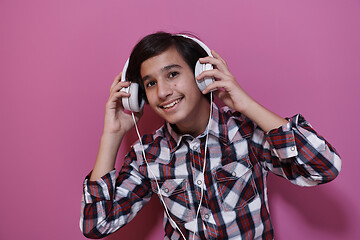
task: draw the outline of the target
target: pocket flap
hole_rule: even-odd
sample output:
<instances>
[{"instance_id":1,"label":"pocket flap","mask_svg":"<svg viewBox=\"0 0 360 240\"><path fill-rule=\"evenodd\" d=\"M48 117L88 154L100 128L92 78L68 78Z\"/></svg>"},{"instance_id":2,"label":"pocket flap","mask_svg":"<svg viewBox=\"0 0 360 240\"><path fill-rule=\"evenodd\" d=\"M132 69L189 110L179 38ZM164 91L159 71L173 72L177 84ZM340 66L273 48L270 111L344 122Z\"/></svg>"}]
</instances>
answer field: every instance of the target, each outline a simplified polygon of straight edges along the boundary
<instances>
[{"instance_id":1,"label":"pocket flap","mask_svg":"<svg viewBox=\"0 0 360 240\"><path fill-rule=\"evenodd\" d=\"M252 166L249 162L248 156L239 161L235 161L225 165L220 168L216 169L214 173L215 179L219 181L225 181L233 179L233 180L237 179L242 176L250 170L251 170Z\"/></svg>"},{"instance_id":2,"label":"pocket flap","mask_svg":"<svg viewBox=\"0 0 360 240\"><path fill-rule=\"evenodd\" d=\"M166 197L185 191L185 190L187 187L187 183L186 179L167 179L169 180L161 181L163 182L159 181L158 182L160 189L160 194ZM158 194L158 188L156 182L157 181L152 181L151 183L153 191Z\"/></svg>"}]
</instances>

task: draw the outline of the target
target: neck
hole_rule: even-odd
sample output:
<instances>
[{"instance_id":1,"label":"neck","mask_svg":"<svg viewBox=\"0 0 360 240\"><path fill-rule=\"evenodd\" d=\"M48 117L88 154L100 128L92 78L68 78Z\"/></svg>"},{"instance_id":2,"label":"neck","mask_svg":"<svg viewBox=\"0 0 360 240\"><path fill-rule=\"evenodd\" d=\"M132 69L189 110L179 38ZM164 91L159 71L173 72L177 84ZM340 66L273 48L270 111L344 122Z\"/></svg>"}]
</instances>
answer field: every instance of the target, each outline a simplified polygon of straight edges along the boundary
<instances>
[{"instance_id":1,"label":"neck","mask_svg":"<svg viewBox=\"0 0 360 240\"><path fill-rule=\"evenodd\" d=\"M211 103L207 100L205 99L206 102L202 103L204 104L199 104L199 107L194 115L194 116L191 121L188 121L185 123L173 125L173 129L179 134L189 134L194 137L196 137L203 133L205 131L209 121L210 113L210 107Z\"/></svg>"}]
</instances>

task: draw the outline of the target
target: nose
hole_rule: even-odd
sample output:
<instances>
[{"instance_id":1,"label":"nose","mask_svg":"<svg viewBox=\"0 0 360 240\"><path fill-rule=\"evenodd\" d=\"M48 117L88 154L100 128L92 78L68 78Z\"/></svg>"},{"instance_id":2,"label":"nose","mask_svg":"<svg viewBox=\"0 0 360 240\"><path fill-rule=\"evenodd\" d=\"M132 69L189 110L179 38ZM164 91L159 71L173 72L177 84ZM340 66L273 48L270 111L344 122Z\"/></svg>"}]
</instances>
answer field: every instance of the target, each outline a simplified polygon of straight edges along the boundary
<instances>
[{"instance_id":1,"label":"nose","mask_svg":"<svg viewBox=\"0 0 360 240\"><path fill-rule=\"evenodd\" d=\"M157 91L159 99L163 100L165 99L173 93L172 87L170 83L168 81L164 80L159 80L157 84Z\"/></svg>"}]
</instances>

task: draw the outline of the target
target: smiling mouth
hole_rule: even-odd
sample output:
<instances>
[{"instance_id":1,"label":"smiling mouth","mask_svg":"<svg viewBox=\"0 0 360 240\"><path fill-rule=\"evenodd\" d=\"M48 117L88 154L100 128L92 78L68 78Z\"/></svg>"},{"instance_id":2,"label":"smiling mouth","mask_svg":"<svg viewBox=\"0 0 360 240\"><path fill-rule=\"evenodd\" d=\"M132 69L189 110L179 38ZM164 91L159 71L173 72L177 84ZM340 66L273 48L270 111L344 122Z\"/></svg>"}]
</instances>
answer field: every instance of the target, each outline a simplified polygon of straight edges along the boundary
<instances>
[{"instance_id":1,"label":"smiling mouth","mask_svg":"<svg viewBox=\"0 0 360 240\"><path fill-rule=\"evenodd\" d=\"M159 107L163 109L168 109L173 107L180 102L183 98L180 98L166 105L162 106Z\"/></svg>"}]
</instances>

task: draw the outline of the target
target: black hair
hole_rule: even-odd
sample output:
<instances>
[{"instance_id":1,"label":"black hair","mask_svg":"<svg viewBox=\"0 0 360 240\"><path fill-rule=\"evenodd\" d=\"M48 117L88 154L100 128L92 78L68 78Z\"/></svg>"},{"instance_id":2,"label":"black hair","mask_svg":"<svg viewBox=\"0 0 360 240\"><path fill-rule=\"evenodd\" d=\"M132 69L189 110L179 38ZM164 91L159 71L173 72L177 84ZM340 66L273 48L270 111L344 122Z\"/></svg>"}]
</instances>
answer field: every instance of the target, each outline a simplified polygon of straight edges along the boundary
<instances>
[{"instance_id":1,"label":"black hair","mask_svg":"<svg viewBox=\"0 0 360 240\"><path fill-rule=\"evenodd\" d=\"M206 52L199 44L192 40L188 38L184 37L180 35L163 32L157 32L146 36L139 41L135 46L132 51L129 59L129 63L126 75L127 80L129 81L138 83L140 87L139 98L143 97L147 101L144 85L141 76L140 72L141 64L148 59L152 57L157 56L161 54L172 47L174 47L182 57L192 70L194 73L196 63L200 57L204 57L209 55ZM196 37L192 35L186 34L192 37Z\"/></svg>"}]
</instances>

